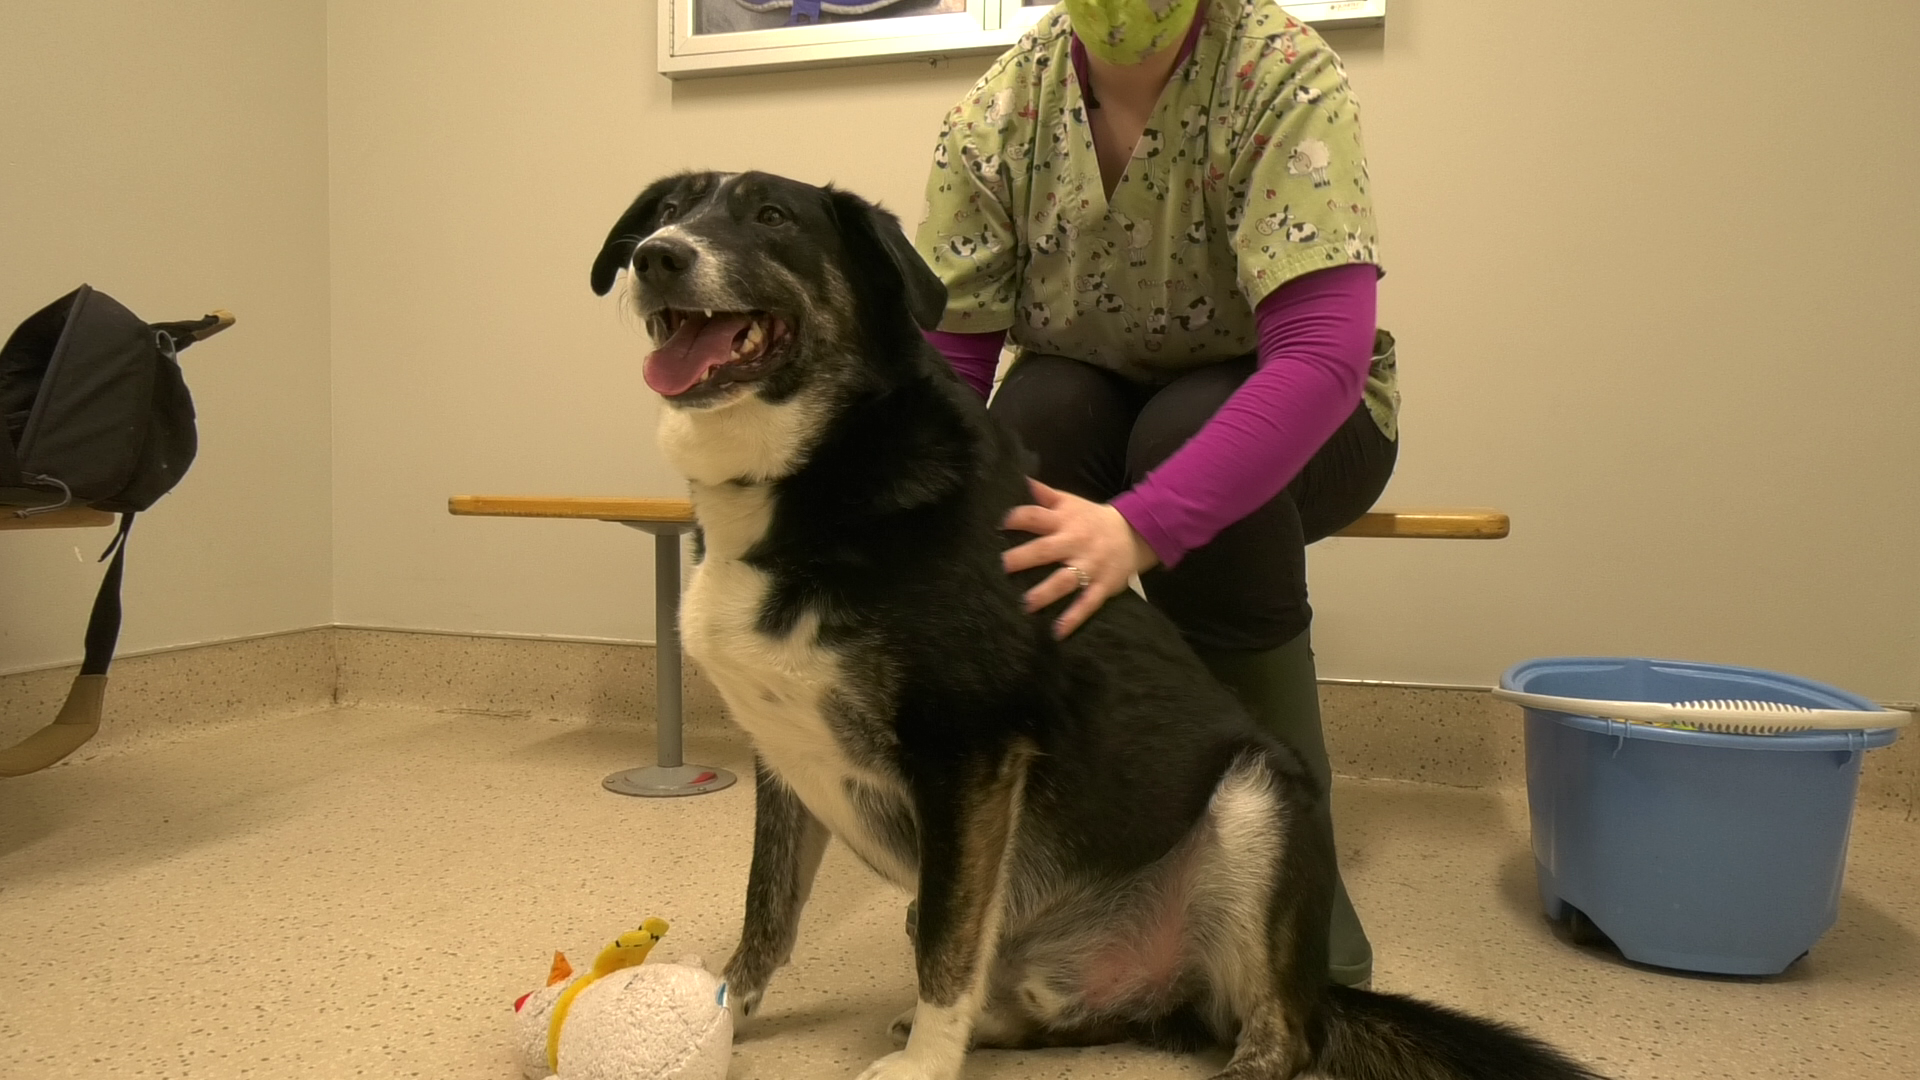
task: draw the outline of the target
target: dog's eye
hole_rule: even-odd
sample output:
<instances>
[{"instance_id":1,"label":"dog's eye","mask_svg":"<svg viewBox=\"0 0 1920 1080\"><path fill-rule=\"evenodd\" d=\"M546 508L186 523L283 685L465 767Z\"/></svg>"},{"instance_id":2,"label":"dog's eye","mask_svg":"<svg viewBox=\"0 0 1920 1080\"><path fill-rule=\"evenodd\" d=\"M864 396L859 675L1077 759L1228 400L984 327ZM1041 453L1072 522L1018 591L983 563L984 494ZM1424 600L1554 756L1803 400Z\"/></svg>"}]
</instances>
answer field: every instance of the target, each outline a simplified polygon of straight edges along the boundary
<instances>
[{"instance_id":1,"label":"dog's eye","mask_svg":"<svg viewBox=\"0 0 1920 1080\"><path fill-rule=\"evenodd\" d=\"M659 212L659 221L666 222L670 221L677 216L679 208L676 203L668 202L662 205Z\"/></svg>"},{"instance_id":2,"label":"dog's eye","mask_svg":"<svg viewBox=\"0 0 1920 1080\"><path fill-rule=\"evenodd\" d=\"M776 206L769 205L761 208L757 215L757 219L762 225L775 226L785 223L788 219L787 213Z\"/></svg>"}]
</instances>

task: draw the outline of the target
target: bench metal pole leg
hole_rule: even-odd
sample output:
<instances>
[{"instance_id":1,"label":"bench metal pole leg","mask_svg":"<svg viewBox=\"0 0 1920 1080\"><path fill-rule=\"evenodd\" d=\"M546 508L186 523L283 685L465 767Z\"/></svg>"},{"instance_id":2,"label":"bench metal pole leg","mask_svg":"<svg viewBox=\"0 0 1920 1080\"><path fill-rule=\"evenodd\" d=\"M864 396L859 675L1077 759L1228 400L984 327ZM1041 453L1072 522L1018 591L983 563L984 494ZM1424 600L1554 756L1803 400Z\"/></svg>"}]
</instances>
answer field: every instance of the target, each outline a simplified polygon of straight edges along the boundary
<instances>
[{"instance_id":1,"label":"bench metal pole leg","mask_svg":"<svg viewBox=\"0 0 1920 1080\"><path fill-rule=\"evenodd\" d=\"M733 773L717 768L683 763L682 656L678 625L680 590L680 541L682 526L630 523L654 534L656 543L656 613L657 765L618 772L603 779L603 787L620 794L655 797L684 796L720 790L735 784Z\"/></svg>"},{"instance_id":2,"label":"bench metal pole leg","mask_svg":"<svg viewBox=\"0 0 1920 1080\"><path fill-rule=\"evenodd\" d=\"M679 631L680 535L664 533L655 534L656 552L656 634L657 740L658 764L667 769L684 766L682 734L683 715L682 686L682 655Z\"/></svg>"}]
</instances>

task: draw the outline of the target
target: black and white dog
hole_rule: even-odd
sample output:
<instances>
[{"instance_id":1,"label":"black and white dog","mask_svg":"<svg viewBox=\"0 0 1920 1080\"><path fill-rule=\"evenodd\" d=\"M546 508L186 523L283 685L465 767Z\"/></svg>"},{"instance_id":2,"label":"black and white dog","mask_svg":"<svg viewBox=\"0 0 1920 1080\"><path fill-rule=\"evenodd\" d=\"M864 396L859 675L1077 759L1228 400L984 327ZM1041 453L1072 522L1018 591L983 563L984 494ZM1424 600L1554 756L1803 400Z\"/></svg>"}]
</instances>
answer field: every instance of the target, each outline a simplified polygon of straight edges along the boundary
<instances>
[{"instance_id":1,"label":"black and white dog","mask_svg":"<svg viewBox=\"0 0 1920 1080\"><path fill-rule=\"evenodd\" d=\"M659 436L666 457L689 477L699 529L698 561L683 606L683 639L756 746L756 815L743 940L725 970L741 1015L752 1015L793 946L803 905L830 835L919 901L915 951L918 998L905 1048L867 1069L865 1080L954 1080L970 1046L1026 1047L1123 1041L1235 1048L1222 1078L1272 1080L1309 1074L1372 1079L1590 1080L1593 1074L1513 1030L1407 999L1328 986L1326 933L1335 859L1315 827L1326 801L1292 753L1257 730L1157 612L1124 590L1064 642L1050 636L1051 612L1024 614L1020 594L1042 570L1010 577L1001 570L1004 514L1027 497L1021 451L920 335L942 316L946 294L888 213L851 194L757 173L673 175L648 187L615 224L591 271L601 295L630 268L633 300L655 338L645 378L667 401Z\"/></svg>"}]
</instances>

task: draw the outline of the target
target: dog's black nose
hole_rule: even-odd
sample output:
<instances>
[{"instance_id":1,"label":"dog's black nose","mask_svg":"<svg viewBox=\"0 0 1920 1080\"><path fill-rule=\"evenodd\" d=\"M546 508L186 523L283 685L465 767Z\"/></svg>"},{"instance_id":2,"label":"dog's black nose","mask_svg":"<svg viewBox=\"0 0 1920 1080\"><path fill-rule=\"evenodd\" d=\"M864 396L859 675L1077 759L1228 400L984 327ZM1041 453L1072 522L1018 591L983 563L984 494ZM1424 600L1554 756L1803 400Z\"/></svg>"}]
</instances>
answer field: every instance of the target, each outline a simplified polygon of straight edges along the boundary
<instances>
[{"instance_id":1,"label":"dog's black nose","mask_svg":"<svg viewBox=\"0 0 1920 1080\"><path fill-rule=\"evenodd\" d=\"M640 244L635 250L632 263L635 273L652 284L661 285L668 283L685 274L697 260L698 252L692 245L680 239L667 237L653 237Z\"/></svg>"}]
</instances>

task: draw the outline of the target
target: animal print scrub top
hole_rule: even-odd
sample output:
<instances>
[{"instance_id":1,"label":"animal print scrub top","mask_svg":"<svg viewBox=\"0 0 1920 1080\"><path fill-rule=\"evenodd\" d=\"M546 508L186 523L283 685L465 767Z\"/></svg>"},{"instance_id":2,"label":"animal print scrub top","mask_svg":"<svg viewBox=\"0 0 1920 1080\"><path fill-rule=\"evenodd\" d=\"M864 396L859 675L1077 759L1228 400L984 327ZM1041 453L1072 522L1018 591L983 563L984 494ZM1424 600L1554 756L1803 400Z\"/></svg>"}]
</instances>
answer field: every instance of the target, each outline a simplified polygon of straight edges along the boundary
<instances>
[{"instance_id":1,"label":"animal print scrub top","mask_svg":"<svg viewBox=\"0 0 1920 1080\"><path fill-rule=\"evenodd\" d=\"M1016 347L1095 363L1139 381L1160 382L1191 368L1251 353L1257 345L1254 305L1287 280L1322 268L1379 261L1358 110L1340 60L1318 35L1269 0L1210 0L1192 54L1174 71L1109 201L1104 194L1082 93L1071 59L1071 24L1057 7L996 62L944 119L916 246L950 289L943 331L1008 331ZM1373 419L1394 438L1397 399L1391 349L1375 358L1365 395Z\"/></svg>"}]
</instances>

